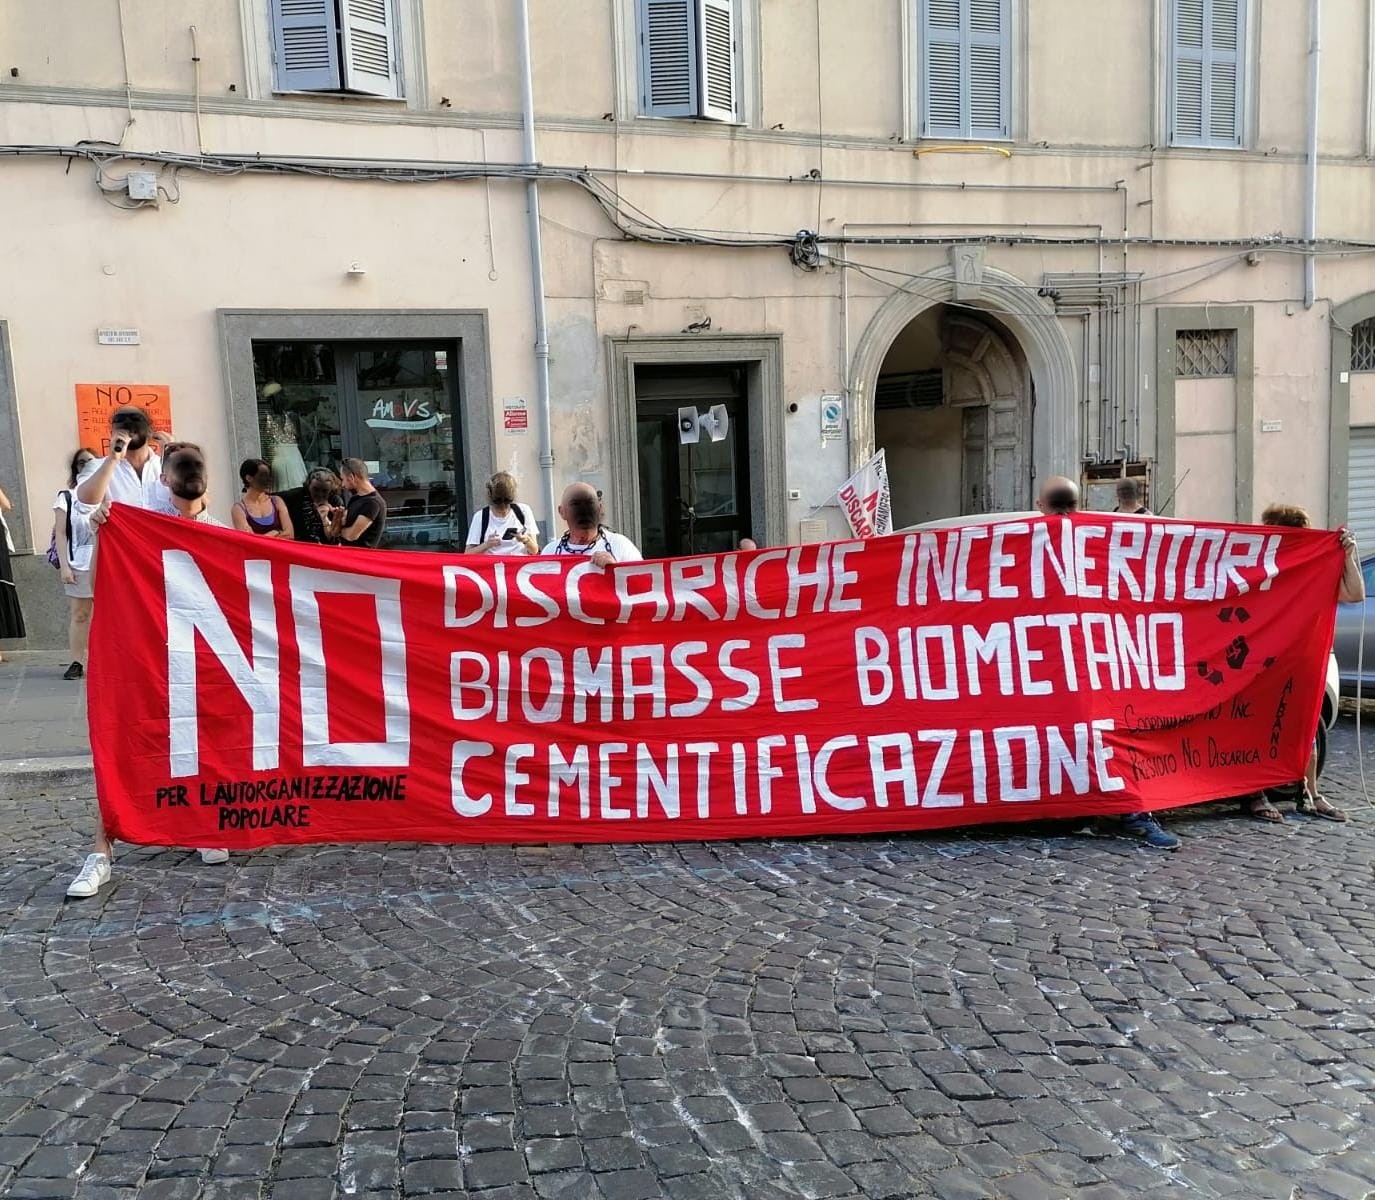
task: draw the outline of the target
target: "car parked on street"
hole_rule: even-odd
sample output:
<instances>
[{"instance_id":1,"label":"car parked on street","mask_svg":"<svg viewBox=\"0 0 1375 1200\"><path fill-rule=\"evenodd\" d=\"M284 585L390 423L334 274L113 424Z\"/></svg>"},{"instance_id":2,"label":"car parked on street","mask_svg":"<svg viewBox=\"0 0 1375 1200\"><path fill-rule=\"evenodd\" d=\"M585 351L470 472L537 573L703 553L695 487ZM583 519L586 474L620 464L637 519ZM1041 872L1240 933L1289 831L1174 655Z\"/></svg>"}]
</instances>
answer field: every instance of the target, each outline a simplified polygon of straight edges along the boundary
<instances>
[{"instance_id":1,"label":"car parked on street","mask_svg":"<svg viewBox=\"0 0 1375 1200\"><path fill-rule=\"evenodd\" d=\"M1335 641L1335 653L1340 679L1340 689L1343 694L1356 695L1358 688L1364 697L1375 697L1375 554L1362 559L1361 570L1367 596L1363 603L1338 605Z\"/></svg>"}]
</instances>

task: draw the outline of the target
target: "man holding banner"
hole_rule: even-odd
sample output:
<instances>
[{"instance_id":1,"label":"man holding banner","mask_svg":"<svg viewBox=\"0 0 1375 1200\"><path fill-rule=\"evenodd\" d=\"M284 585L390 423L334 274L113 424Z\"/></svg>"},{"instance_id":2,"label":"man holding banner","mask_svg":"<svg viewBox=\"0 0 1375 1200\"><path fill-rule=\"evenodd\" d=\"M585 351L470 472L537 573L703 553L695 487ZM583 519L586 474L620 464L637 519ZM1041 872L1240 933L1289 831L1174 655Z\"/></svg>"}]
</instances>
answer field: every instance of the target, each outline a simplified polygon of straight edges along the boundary
<instances>
[{"instance_id":1,"label":"man holding banner","mask_svg":"<svg viewBox=\"0 0 1375 1200\"><path fill-rule=\"evenodd\" d=\"M154 457L152 461L160 465L159 484L166 492L166 501L156 506L156 511L168 516L222 528L224 524L209 513L206 500L207 472L201 449L192 443L173 442L166 445L162 459ZM94 848L68 887L66 895L71 898L90 898L111 878L114 853L112 839L102 818L98 822ZM200 860L207 865L217 865L228 861L228 851L222 848L199 849ZM103 677L93 672L94 683L103 684ZM138 627L133 621L126 628Z\"/></svg>"},{"instance_id":2,"label":"man holding banner","mask_svg":"<svg viewBox=\"0 0 1375 1200\"><path fill-rule=\"evenodd\" d=\"M1078 484L1064 476L1053 476L1044 482L1037 499L1037 509L1048 515L1065 515L1078 511L1080 500ZM1179 849L1180 841L1176 835L1166 830L1152 814L1145 810L1123 815L1120 826L1129 835L1140 838L1153 849L1174 850Z\"/></svg>"}]
</instances>

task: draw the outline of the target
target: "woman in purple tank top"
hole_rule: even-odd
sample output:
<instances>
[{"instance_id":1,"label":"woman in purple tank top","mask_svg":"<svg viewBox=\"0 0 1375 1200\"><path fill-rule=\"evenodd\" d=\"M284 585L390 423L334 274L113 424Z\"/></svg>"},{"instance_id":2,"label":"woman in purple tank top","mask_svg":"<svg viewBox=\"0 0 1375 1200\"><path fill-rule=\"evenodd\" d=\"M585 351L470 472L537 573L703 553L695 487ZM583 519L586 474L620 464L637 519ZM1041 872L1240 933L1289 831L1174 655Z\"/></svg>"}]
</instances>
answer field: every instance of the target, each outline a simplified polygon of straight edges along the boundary
<instances>
[{"instance_id":1,"label":"woman in purple tank top","mask_svg":"<svg viewBox=\"0 0 1375 1200\"><path fill-rule=\"evenodd\" d=\"M232 525L238 530L271 537L292 539L294 535L291 519L281 498L270 493L275 480L270 464L258 457L243 460L239 469L244 495L231 509Z\"/></svg>"}]
</instances>

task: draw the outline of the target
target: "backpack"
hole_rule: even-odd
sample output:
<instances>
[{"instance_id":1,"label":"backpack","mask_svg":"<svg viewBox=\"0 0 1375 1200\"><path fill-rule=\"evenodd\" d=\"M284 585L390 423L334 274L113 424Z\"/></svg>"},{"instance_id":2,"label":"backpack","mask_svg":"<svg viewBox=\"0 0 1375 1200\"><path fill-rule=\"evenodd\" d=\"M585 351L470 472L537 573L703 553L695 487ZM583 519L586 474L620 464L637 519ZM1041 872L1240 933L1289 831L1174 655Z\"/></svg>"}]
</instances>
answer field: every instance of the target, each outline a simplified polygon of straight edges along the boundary
<instances>
[{"instance_id":1,"label":"backpack","mask_svg":"<svg viewBox=\"0 0 1375 1200\"><path fill-rule=\"evenodd\" d=\"M72 537L72 493L64 488L60 494L65 498L66 506L66 535L70 556ZM50 538L50 542L47 552L47 561L54 569L60 569L61 563L57 550L54 531Z\"/></svg>"},{"instance_id":2,"label":"backpack","mask_svg":"<svg viewBox=\"0 0 1375 1200\"><path fill-rule=\"evenodd\" d=\"M485 506L482 511L481 523L478 543L485 541L490 524L491 516L490 506ZM529 522L524 511L519 504L512 502L511 508L521 525L528 528Z\"/></svg>"}]
</instances>

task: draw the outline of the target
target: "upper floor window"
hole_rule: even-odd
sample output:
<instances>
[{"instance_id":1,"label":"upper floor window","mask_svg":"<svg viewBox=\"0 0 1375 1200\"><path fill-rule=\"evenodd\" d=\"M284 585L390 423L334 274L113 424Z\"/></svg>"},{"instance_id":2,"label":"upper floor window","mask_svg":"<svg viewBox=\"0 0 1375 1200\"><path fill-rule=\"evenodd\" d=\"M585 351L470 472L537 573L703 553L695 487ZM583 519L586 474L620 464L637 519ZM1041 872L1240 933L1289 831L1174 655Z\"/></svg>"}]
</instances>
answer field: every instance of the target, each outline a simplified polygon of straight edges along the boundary
<instances>
[{"instance_id":1,"label":"upper floor window","mask_svg":"<svg viewBox=\"0 0 1375 1200\"><path fill-rule=\"evenodd\" d=\"M285 92L347 92L395 99L402 96L396 15L393 0L270 0L275 90Z\"/></svg>"},{"instance_id":2,"label":"upper floor window","mask_svg":"<svg viewBox=\"0 0 1375 1200\"><path fill-rule=\"evenodd\" d=\"M1011 137L1010 102L1011 89L1010 0L917 0L921 43L918 99L920 136L928 138L1003 140Z\"/></svg>"},{"instance_id":3,"label":"upper floor window","mask_svg":"<svg viewBox=\"0 0 1375 1200\"><path fill-rule=\"evenodd\" d=\"M664 117L693 117L729 122L741 121L741 74L738 0L637 0L637 32L639 51L640 114Z\"/></svg>"},{"instance_id":4,"label":"upper floor window","mask_svg":"<svg viewBox=\"0 0 1375 1200\"><path fill-rule=\"evenodd\" d=\"M1243 143L1243 101L1246 56L1244 27L1246 0L1169 0L1169 28L1170 44L1167 117L1170 144L1187 146L1236 147Z\"/></svg>"}]
</instances>

